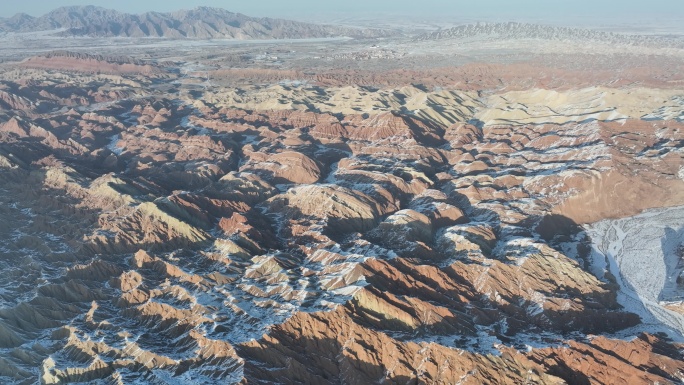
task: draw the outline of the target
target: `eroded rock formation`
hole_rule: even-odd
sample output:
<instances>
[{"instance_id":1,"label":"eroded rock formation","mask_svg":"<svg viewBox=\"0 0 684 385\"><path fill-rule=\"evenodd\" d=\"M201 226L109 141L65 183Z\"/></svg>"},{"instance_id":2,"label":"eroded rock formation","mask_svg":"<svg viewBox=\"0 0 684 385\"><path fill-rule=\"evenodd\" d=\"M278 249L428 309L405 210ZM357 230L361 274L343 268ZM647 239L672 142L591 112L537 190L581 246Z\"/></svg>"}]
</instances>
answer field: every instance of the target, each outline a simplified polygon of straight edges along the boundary
<instances>
[{"instance_id":1,"label":"eroded rock formation","mask_svg":"<svg viewBox=\"0 0 684 385\"><path fill-rule=\"evenodd\" d=\"M592 240L581 225L603 219L630 216L647 209L684 205L684 94L655 71L639 86L626 85L599 71L591 73L600 87L566 83L556 88L542 80L528 84L532 64L487 65L405 72L409 79L425 79L425 84L411 84L397 72L322 71L297 84L276 83L278 76L305 73L301 67L281 73L251 72L256 80L234 87L211 86L219 70L196 83L191 70L164 67L177 64L103 56L59 53L9 65L0 84L0 383L220 383L549 384L676 383L684 372L680 330L643 329L643 320L621 301L625 289L609 267L592 258ZM577 73L554 67L547 70L573 80Z\"/></svg>"}]
</instances>

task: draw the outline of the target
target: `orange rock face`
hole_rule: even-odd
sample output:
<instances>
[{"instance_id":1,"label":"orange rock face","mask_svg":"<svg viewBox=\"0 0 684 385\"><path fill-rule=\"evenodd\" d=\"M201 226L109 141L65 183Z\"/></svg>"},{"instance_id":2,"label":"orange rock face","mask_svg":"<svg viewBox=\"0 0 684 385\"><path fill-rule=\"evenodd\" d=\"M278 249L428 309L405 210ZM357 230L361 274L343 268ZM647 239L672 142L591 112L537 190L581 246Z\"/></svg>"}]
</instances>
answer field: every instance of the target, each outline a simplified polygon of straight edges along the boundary
<instances>
[{"instance_id":1,"label":"orange rock face","mask_svg":"<svg viewBox=\"0 0 684 385\"><path fill-rule=\"evenodd\" d=\"M677 348L652 335L643 334L631 341L610 340L603 337L597 337L586 344L572 341L565 348L544 349L529 354L531 359L545 366L552 373L564 379L569 383L586 384L594 383L601 384L634 383L673 383L682 371L683 362Z\"/></svg>"}]
</instances>

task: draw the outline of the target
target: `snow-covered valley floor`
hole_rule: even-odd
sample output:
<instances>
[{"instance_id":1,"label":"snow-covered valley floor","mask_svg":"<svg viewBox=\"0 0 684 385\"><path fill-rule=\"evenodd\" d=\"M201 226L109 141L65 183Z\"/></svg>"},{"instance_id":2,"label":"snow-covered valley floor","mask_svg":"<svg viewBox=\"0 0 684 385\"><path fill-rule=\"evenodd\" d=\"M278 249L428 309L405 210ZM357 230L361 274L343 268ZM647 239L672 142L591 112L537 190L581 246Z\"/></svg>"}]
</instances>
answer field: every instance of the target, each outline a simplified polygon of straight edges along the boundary
<instances>
[{"instance_id":1,"label":"snow-covered valley floor","mask_svg":"<svg viewBox=\"0 0 684 385\"><path fill-rule=\"evenodd\" d=\"M618 301L629 311L637 314L641 317L643 324L623 332L625 336L643 331L652 333L664 332L676 340L684 341L684 315L671 311L664 307L665 302L682 296L684 290L678 290L676 280L680 272L678 249L684 242L684 206L646 211L636 216L612 220L604 220L584 227L593 242L592 261L592 272L600 278L607 278L608 273L612 274L619 285Z\"/></svg>"}]
</instances>

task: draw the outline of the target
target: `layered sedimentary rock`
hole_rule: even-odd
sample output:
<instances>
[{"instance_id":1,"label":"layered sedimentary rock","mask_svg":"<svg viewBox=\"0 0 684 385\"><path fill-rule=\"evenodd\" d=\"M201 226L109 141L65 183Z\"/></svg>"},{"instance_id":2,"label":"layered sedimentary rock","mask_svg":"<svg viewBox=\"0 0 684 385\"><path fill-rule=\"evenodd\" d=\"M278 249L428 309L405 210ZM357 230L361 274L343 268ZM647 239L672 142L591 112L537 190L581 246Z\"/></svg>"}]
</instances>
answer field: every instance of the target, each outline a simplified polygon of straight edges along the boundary
<instances>
[{"instance_id":1,"label":"layered sedimentary rock","mask_svg":"<svg viewBox=\"0 0 684 385\"><path fill-rule=\"evenodd\" d=\"M472 67L451 69L464 76L453 82L435 70L432 79L444 79L444 87L400 84L388 71L382 87L340 84L341 72L317 74L317 84L243 84L232 88L192 82L194 74L167 63L108 57L61 54L43 56L45 66L7 65L0 88L0 382L58 384L84 382L173 384L178 383L459 383L546 384L677 383L684 372L680 329L645 319L623 300L631 292L624 282L643 283L610 264L632 222L585 231L584 224L684 204L683 93L673 85L662 86L661 71L639 86L614 83L600 73L602 88L566 83L561 87L512 81L527 77L531 67L521 64ZM663 262L667 299L651 286L649 300L676 313L677 276L682 270L677 258ZM663 248L678 250L681 229L667 229ZM95 75L86 69L96 61L112 72ZM80 71L64 68L74 61L85 65ZM517 75L501 77L501 67ZM481 79L461 87L471 75Z\"/></svg>"},{"instance_id":2,"label":"layered sedimentary rock","mask_svg":"<svg viewBox=\"0 0 684 385\"><path fill-rule=\"evenodd\" d=\"M45 55L28 58L22 64L23 67L36 69L52 69L83 72L89 73L134 74L142 74L149 75L158 74L162 72L159 68L144 62L125 57L107 57L99 55L93 55L83 54L66 51L58 51L56 52L51 52Z\"/></svg>"}]
</instances>

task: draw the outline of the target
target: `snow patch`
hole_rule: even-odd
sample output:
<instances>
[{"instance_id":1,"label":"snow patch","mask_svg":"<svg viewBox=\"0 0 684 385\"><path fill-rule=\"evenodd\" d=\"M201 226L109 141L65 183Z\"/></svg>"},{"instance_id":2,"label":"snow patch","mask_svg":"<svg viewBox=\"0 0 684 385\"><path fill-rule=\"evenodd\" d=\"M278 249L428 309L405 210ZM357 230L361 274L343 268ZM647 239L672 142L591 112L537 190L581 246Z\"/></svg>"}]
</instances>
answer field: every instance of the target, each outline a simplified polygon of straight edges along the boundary
<instances>
[{"instance_id":1,"label":"snow patch","mask_svg":"<svg viewBox=\"0 0 684 385\"><path fill-rule=\"evenodd\" d=\"M107 146L107 150L108 149L118 156L119 155L120 155L124 152L124 148L118 146L118 145L120 141L120 134L116 134L111 137L110 138L110 142Z\"/></svg>"}]
</instances>

